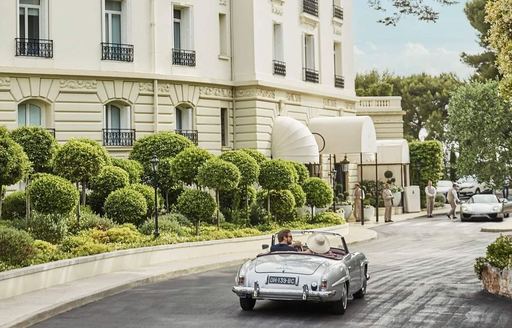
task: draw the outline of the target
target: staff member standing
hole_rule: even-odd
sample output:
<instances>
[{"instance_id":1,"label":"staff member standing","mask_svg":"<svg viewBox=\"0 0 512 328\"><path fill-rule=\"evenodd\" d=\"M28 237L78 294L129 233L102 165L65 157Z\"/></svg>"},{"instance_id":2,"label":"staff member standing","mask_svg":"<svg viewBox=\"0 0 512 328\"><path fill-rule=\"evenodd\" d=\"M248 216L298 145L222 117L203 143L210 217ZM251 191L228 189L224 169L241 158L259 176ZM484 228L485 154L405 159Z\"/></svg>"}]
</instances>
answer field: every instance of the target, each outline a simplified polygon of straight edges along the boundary
<instances>
[{"instance_id":1,"label":"staff member standing","mask_svg":"<svg viewBox=\"0 0 512 328\"><path fill-rule=\"evenodd\" d=\"M354 215L356 219L356 221L360 221L361 219L362 203L365 197L365 194L361 187L359 183L356 183L353 195L354 201Z\"/></svg>"},{"instance_id":2,"label":"staff member standing","mask_svg":"<svg viewBox=\"0 0 512 328\"><path fill-rule=\"evenodd\" d=\"M384 202L385 210L385 214L384 216L385 222L393 222L391 219L392 208L393 204L393 195L390 189L389 188L389 184L386 183L382 192L382 197Z\"/></svg>"},{"instance_id":3,"label":"staff member standing","mask_svg":"<svg viewBox=\"0 0 512 328\"><path fill-rule=\"evenodd\" d=\"M450 219L456 219L456 211L457 203L461 202L459 201L457 190L458 192L458 186L457 184L453 184L452 188L448 191L447 198L449 203L451 207L451 209L447 215Z\"/></svg>"},{"instance_id":4,"label":"staff member standing","mask_svg":"<svg viewBox=\"0 0 512 328\"><path fill-rule=\"evenodd\" d=\"M428 219L433 217L433 213L435 201L435 197L437 192L436 188L432 186L432 181L428 180L428 184L425 188L426 200L427 211L427 215Z\"/></svg>"}]
</instances>

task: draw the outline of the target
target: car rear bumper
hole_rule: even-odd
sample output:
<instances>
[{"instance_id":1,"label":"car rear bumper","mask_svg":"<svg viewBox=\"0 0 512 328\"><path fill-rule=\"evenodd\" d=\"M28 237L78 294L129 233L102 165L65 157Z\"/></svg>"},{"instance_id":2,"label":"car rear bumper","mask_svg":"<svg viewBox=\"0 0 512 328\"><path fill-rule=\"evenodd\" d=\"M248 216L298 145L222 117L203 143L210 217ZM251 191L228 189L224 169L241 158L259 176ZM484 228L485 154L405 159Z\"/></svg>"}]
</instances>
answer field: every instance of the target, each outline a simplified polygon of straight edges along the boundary
<instances>
[{"instance_id":1,"label":"car rear bumper","mask_svg":"<svg viewBox=\"0 0 512 328\"><path fill-rule=\"evenodd\" d=\"M308 289L307 286L303 286L302 290L279 289L275 288L260 288L256 285L255 287L235 286L231 290L240 297L251 297L254 299L281 300L292 300L315 301L328 301L337 295L335 290L327 291L313 291Z\"/></svg>"}]
</instances>

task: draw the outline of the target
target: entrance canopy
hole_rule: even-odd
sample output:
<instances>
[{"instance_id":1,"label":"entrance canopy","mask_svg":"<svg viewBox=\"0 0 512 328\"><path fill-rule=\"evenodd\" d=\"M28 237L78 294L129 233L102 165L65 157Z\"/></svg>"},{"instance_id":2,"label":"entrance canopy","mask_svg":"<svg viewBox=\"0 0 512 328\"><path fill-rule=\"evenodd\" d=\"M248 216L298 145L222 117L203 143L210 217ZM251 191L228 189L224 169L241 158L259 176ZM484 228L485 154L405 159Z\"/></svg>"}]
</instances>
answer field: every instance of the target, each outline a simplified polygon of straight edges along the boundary
<instances>
[{"instance_id":1,"label":"entrance canopy","mask_svg":"<svg viewBox=\"0 0 512 328\"><path fill-rule=\"evenodd\" d=\"M346 116L344 117L334 117L314 118L310 120L309 129L315 136L321 154L333 154L337 155L367 153L376 153L377 151L375 128L372 119L368 116Z\"/></svg>"},{"instance_id":2,"label":"entrance canopy","mask_svg":"<svg viewBox=\"0 0 512 328\"><path fill-rule=\"evenodd\" d=\"M398 139L394 140L377 140L377 146L378 164L410 164L409 155L409 151L408 142L403 139ZM372 158L371 162L375 162L374 158Z\"/></svg>"},{"instance_id":3,"label":"entrance canopy","mask_svg":"<svg viewBox=\"0 0 512 328\"><path fill-rule=\"evenodd\" d=\"M281 159L297 161L305 164L310 163L319 163L319 151L315 138L306 126L293 118L280 116L275 119L272 132L272 157L276 159Z\"/></svg>"}]
</instances>

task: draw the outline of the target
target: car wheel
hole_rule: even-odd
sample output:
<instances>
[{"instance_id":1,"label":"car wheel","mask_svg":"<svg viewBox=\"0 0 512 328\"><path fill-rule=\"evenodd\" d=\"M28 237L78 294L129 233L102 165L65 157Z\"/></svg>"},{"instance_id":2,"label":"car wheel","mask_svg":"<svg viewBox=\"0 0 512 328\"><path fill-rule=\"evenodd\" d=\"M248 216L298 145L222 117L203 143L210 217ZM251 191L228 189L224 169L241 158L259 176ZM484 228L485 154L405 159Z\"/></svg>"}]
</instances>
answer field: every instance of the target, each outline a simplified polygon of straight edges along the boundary
<instances>
[{"instance_id":1,"label":"car wheel","mask_svg":"<svg viewBox=\"0 0 512 328\"><path fill-rule=\"evenodd\" d=\"M345 312L347 307L348 301L348 286L349 285L345 284L342 290L342 292L341 299L338 301L332 302L331 307L331 312L334 314L339 315L343 315Z\"/></svg>"},{"instance_id":2,"label":"car wheel","mask_svg":"<svg viewBox=\"0 0 512 328\"><path fill-rule=\"evenodd\" d=\"M359 299L364 298L365 294L366 296L367 284L367 280L365 276L363 282L361 289L359 290L354 294L353 293L354 298Z\"/></svg>"},{"instance_id":3,"label":"car wheel","mask_svg":"<svg viewBox=\"0 0 512 328\"><path fill-rule=\"evenodd\" d=\"M240 298L240 307L245 311L252 311L255 305L256 301L255 299L251 298Z\"/></svg>"}]
</instances>

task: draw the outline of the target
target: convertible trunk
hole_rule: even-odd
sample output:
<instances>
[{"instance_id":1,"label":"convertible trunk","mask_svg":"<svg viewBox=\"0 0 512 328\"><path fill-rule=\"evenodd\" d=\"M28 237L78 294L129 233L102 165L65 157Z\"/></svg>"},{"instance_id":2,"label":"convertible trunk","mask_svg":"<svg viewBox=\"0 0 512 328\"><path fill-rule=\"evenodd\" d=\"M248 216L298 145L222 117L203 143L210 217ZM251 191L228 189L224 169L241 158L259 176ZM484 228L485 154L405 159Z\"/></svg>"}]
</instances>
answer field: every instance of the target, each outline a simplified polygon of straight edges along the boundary
<instances>
[{"instance_id":1,"label":"convertible trunk","mask_svg":"<svg viewBox=\"0 0 512 328\"><path fill-rule=\"evenodd\" d=\"M295 274L312 275L317 271L319 267L329 260L318 256L309 255L281 254L277 254L273 255L267 255L256 258L255 269L256 273L286 273Z\"/></svg>"}]
</instances>

